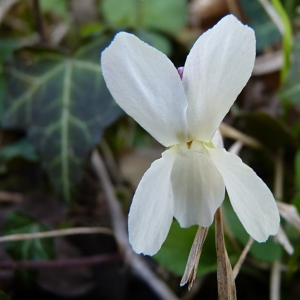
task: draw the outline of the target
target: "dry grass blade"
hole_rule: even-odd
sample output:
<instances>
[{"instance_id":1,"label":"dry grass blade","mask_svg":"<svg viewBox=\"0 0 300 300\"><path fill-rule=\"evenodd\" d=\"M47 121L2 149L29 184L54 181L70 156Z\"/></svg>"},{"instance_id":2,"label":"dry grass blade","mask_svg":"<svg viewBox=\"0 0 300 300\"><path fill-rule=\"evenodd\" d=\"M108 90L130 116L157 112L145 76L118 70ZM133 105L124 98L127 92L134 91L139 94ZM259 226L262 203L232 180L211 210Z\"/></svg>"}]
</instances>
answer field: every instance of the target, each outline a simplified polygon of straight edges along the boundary
<instances>
[{"instance_id":1,"label":"dry grass blade","mask_svg":"<svg viewBox=\"0 0 300 300\"><path fill-rule=\"evenodd\" d=\"M261 149L264 147L263 146L260 142L253 138L241 132L227 124L223 123L222 122L219 128L219 129L223 137L231 138L232 139L241 141L244 145L257 149Z\"/></svg>"},{"instance_id":2,"label":"dry grass blade","mask_svg":"<svg viewBox=\"0 0 300 300\"><path fill-rule=\"evenodd\" d=\"M244 261L254 241L252 237L250 237L248 241L239 258L236 264L233 269L233 278L235 279L237 276Z\"/></svg>"},{"instance_id":3,"label":"dry grass blade","mask_svg":"<svg viewBox=\"0 0 300 300\"><path fill-rule=\"evenodd\" d=\"M219 300L236 300L236 290L234 278L233 273L231 266L226 249L224 240L222 220L221 210L220 208L216 211L215 218L215 236L216 240L217 262L218 264L217 269L218 291Z\"/></svg>"},{"instance_id":4,"label":"dry grass blade","mask_svg":"<svg viewBox=\"0 0 300 300\"><path fill-rule=\"evenodd\" d=\"M7 242L19 241L36 239L47 238L55 237L72 235L85 234L106 234L113 235L113 231L109 228L99 227L78 227L76 228L62 229L43 232L16 234L8 235L0 237L0 243Z\"/></svg>"},{"instance_id":5,"label":"dry grass blade","mask_svg":"<svg viewBox=\"0 0 300 300\"><path fill-rule=\"evenodd\" d=\"M288 204L281 202L277 202L277 206L279 210L280 214L286 221L292 225L299 231L300 231L300 217L298 212L295 206L290 204Z\"/></svg>"},{"instance_id":6,"label":"dry grass blade","mask_svg":"<svg viewBox=\"0 0 300 300\"><path fill-rule=\"evenodd\" d=\"M182 286L189 282L188 289L190 290L192 287L195 281L199 261L202 250L203 245L207 235L208 229L207 227L199 227L195 237L190 253L188 259L184 274L180 283L180 286Z\"/></svg>"},{"instance_id":7,"label":"dry grass blade","mask_svg":"<svg viewBox=\"0 0 300 300\"><path fill-rule=\"evenodd\" d=\"M279 230L275 238L283 247L289 255L292 255L294 253L294 249L292 245L289 240L288 236L287 235L281 225L279 228Z\"/></svg>"}]
</instances>

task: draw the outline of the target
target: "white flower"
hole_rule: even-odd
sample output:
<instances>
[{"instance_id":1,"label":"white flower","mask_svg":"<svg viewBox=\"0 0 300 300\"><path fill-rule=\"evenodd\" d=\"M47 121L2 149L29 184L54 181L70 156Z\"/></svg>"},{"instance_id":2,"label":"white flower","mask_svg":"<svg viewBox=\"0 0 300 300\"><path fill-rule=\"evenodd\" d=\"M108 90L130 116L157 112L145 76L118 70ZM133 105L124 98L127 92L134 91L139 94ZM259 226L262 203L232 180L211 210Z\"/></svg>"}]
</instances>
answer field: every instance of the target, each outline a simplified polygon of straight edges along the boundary
<instances>
[{"instance_id":1,"label":"white flower","mask_svg":"<svg viewBox=\"0 0 300 300\"><path fill-rule=\"evenodd\" d=\"M259 242L265 241L269 236L277 233L279 226L279 213L273 196L268 188L252 169L243 163L239 157L226 151L220 144L217 130L222 120L245 85L251 75L255 58L255 38L253 30L241 24L233 15L225 17L215 26L199 37L187 57L183 72L182 81L172 62L162 53L143 42L133 35L124 32L118 33L110 46L103 52L101 60L104 79L115 100L126 113L132 117L158 141L167 148L159 159L154 162L141 179L134 196L129 215L129 238L135 252L153 255L159 250L167 235L174 215L183 228L196 224L205 227L212 225L214 214L224 199L226 187L233 208L248 233Z\"/></svg>"}]
</instances>

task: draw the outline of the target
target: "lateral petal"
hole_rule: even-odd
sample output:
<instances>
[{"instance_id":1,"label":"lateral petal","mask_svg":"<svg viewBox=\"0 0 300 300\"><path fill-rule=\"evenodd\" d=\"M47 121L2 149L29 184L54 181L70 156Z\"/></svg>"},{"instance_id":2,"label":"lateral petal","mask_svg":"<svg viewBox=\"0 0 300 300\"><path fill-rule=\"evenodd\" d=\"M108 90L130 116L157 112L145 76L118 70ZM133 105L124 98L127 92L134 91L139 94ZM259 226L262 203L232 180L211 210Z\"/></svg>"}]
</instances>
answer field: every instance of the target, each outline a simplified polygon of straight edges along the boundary
<instances>
[{"instance_id":1,"label":"lateral petal","mask_svg":"<svg viewBox=\"0 0 300 300\"><path fill-rule=\"evenodd\" d=\"M107 86L115 100L124 111L133 118L158 141L164 146L168 146L187 141L187 125L186 116L187 102L183 86L179 75L176 69L168 57L159 51L140 40L132 34L121 32L114 39L108 48L102 52L101 61L103 75L106 82Z\"/></svg>"},{"instance_id":2,"label":"lateral petal","mask_svg":"<svg viewBox=\"0 0 300 300\"><path fill-rule=\"evenodd\" d=\"M171 176L174 199L174 215L182 227L188 227L196 224L203 227L207 227L211 225L214 218L214 214L223 201L225 193L225 188L223 180L219 172L212 162L206 151L206 148L199 142L194 141L190 149L182 147L177 150L178 154L175 160Z\"/></svg>"},{"instance_id":3,"label":"lateral petal","mask_svg":"<svg viewBox=\"0 0 300 300\"><path fill-rule=\"evenodd\" d=\"M232 206L238 217L249 235L259 242L265 242L270 235L274 235L278 232L280 219L278 209L274 198L271 192L264 182L263 182L249 166L245 165L239 157L234 154L228 152L224 149L210 149L209 154L216 167L222 175Z\"/></svg>"},{"instance_id":4,"label":"lateral petal","mask_svg":"<svg viewBox=\"0 0 300 300\"><path fill-rule=\"evenodd\" d=\"M170 176L176 154L175 151L167 150L163 153L161 158L153 162L150 168L146 171L139 184L135 193L129 214L129 240L135 252L150 255L154 255L160 249L162 244L165 240L170 228L173 218L173 199Z\"/></svg>"},{"instance_id":5,"label":"lateral petal","mask_svg":"<svg viewBox=\"0 0 300 300\"><path fill-rule=\"evenodd\" d=\"M188 101L187 117L188 123L189 138L209 142L225 116L250 77L254 64L256 50L255 45L255 39L254 30L240 23L234 16L230 15L225 17L211 29L207 31L198 38L191 50L185 63L182 81L184 86Z\"/></svg>"}]
</instances>

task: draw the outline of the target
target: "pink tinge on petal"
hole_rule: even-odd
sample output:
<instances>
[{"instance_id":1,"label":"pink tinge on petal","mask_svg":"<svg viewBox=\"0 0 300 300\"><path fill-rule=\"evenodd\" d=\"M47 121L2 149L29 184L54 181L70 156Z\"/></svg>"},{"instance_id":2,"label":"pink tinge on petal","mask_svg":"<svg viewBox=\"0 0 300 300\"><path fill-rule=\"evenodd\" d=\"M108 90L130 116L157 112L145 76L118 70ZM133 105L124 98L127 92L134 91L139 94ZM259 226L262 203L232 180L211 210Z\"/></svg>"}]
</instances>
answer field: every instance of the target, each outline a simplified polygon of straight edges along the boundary
<instances>
[{"instance_id":1,"label":"pink tinge on petal","mask_svg":"<svg viewBox=\"0 0 300 300\"><path fill-rule=\"evenodd\" d=\"M184 67L179 67L177 70L180 77L182 80L183 75Z\"/></svg>"}]
</instances>

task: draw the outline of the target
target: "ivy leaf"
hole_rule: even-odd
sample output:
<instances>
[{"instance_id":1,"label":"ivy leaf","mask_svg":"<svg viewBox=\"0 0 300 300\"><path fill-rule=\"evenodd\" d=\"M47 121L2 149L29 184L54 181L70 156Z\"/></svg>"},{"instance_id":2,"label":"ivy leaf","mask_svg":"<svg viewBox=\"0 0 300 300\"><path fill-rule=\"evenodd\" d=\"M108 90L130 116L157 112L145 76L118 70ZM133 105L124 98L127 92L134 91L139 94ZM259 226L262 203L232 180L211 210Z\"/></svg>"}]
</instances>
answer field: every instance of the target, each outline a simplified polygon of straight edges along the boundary
<instances>
[{"instance_id":1,"label":"ivy leaf","mask_svg":"<svg viewBox=\"0 0 300 300\"><path fill-rule=\"evenodd\" d=\"M5 247L6 251L16 260L40 260L53 259L55 255L53 240L51 239L32 239L28 240L13 242L6 242ZM7 215L5 219L4 230L5 235L17 234L26 233L35 233L49 230L49 228L28 215L24 213L18 212L12 212Z\"/></svg>"},{"instance_id":2,"label":"ivy leaf","mask_svg":"<svg viewBox=\"0 0 300 300\"><path fill-rule=\"evenodd\" d=\"M5 68L8 85L8 90L5 105L6 105L3 126L7 128L19 128L27 130L28 134L39 154L43 164L56 191L60 193L69 204L71 200L71 191L74 186L82 177L84 164L88 154L101 138L104 128L114 121L122 112L113 100L106 86L100 71L99 61L100 53L109 43L108 39L103 36L80 48L73 56L69 57L58 52L45 49L32 49L28 48L18 51L11 62Z\"/></svg>"},{"instance_id":3,"label":"ivy leaf","mask_svg":"<svg viewBox=\"0 0 300 300\"><path fill-rule=\"evenodd\" d=\"M20 157L33 162L38 161L38 157L32 144L28 138L23 138L11 144L3 146L0 150L0 174L2 174L6 172L6 166L7 162L17 157Z\"/></svg>"}]
</instances>

